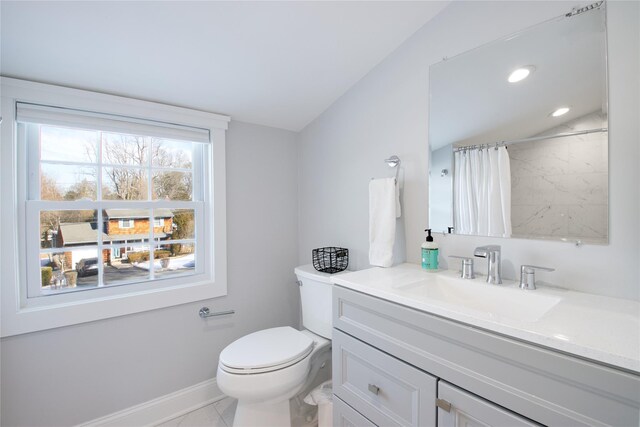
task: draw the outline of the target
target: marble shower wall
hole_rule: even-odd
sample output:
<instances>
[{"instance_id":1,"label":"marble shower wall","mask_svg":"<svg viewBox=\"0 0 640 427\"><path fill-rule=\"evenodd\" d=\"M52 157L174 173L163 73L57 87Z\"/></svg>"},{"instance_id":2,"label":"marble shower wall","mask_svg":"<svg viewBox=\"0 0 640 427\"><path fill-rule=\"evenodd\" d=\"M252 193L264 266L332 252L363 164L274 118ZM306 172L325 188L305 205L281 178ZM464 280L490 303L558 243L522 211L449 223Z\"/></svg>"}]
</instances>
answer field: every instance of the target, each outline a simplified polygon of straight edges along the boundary
<instances>
[{"instance_id":1,"label":"marble shower wall","mask_svg":"<svg viewBox=\"0 0 640 427\"><path fill-rule=\"evenodd\" d=\"M566 238L596 243L606 243L608 238L608 132L598 132L589 134L528 142L510 145L508 149L511 161L512 195L512 219L513 237ZM598 112L578 118L540 134L542 136L590 129L607 127L606 115Z\"/></svg>"}]
</instances>

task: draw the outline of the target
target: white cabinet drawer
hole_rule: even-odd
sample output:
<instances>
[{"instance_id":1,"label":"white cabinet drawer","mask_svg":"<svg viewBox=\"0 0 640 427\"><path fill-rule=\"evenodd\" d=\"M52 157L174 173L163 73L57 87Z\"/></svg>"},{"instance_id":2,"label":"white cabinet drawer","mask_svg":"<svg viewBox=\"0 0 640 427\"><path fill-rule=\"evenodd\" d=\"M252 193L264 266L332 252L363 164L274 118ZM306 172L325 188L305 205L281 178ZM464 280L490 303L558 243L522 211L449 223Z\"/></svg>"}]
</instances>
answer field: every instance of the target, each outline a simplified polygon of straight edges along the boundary
<instances>
[{"instance_id":1,"label":"white cabinet drawer","mask_svg":"<svg viewBox=\"0 0 640 427\"><path fill-rule=\"evenodd\" d=\"M373 423L382 426L426 426L435 424L435 405L437 382L436 378L374 348L335 329L333 333L333 380L334 394L359 412L366 415Z\"/></svg>"},{"instance_id":2,"label":"white cabinet drawer","mask_svg":"<svg viewBox=\"0 0 640 427\"><path fill-rule=\"evenodd\" d=\"M438 407L438 427L486 427L490 426L497 427L537 427L541 425L535 423L509 411L445 382L440 380L438 384L438 397L451 406L445 409Z\"/></svg>"},{"instance_id":3,"label":"white cabinet drawer","mask_svg":"<svg viewBox=\"0 0 640 427\"><path fill-rule=\"evenodd\" d=\"M334 398L333 417L333 427L376 427L376 425L371 422L340 399L336 397Z\"/></svg>"}]
</instances>

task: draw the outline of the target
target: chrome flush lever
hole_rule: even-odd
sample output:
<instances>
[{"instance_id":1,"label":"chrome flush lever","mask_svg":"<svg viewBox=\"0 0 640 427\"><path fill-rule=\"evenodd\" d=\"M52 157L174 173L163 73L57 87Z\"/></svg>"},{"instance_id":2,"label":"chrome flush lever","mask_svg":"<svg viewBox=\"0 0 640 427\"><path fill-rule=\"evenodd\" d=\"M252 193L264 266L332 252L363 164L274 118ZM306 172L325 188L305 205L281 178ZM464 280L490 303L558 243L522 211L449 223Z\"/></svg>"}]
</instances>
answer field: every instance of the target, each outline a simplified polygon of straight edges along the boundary
<instances>
[{"instance_id":1,"label":"chrome flush lever","mask_svg":"<svg viewBox=\"0 0 640 427\"><path fill-rule=\"evenodd\" d=\"M520 289L527 290L536 290L535 281L535 270L537 269L551 272L555 270L554 268L543 267L539 266L527 265L522 265L521 268L520 286L519 284Z\"/></svg>"}]
</instances>

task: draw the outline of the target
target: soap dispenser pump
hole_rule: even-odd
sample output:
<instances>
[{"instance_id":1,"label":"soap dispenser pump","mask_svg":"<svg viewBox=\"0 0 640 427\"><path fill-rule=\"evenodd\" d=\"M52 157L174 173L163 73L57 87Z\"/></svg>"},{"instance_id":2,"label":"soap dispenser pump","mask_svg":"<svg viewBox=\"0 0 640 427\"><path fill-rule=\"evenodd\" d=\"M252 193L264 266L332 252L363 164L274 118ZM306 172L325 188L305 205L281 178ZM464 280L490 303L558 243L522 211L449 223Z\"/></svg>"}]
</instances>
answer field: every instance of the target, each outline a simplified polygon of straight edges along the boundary
<instances>
[{"instance_id":1,"label":"soap dispenser pump","mask_svg":"<svg viewBox=\"0 0 640 427\"><path fill-rule=\"evenodd\" d=\"M438 269L438 257L439 251L437 243L433 242L433 238L431 235L431 229L424 229L428 234L425 241L422 245L421 256L422 254L422 268L429 271L434 271Z\"/></svg>"}]
</instances>

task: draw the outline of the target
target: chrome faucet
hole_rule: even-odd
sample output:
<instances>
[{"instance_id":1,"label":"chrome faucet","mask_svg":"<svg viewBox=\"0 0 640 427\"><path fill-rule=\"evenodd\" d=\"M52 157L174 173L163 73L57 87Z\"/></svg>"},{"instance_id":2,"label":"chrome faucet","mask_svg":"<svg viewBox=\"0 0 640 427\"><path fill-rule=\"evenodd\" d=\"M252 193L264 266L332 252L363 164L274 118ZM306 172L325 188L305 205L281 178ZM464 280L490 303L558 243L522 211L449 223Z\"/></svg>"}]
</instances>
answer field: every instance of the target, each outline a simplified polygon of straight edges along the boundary
<instances>
[{"instance_id":1,"label":"chrome faucet","mask_svg":"<svg viewBox=\"0 0 640 427\"><path fill-rule=\"evenodd\" d=\"M498 245L488 245L486 246L477 247L474 251L474 256L483 258L487 258L488 262L487 275L486 283L497 284L502 284L501 273L501 247Z\"/></svg>"}]
</instances>

